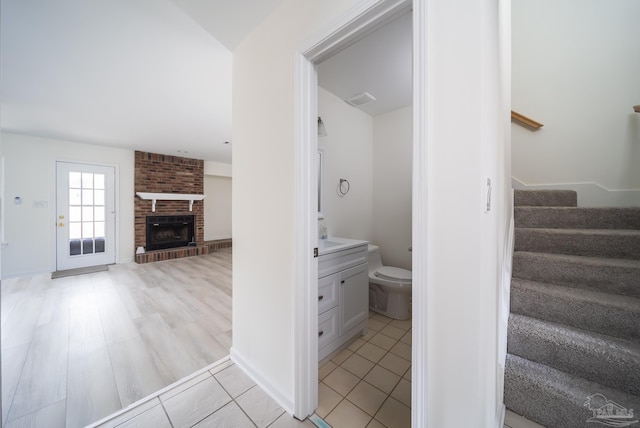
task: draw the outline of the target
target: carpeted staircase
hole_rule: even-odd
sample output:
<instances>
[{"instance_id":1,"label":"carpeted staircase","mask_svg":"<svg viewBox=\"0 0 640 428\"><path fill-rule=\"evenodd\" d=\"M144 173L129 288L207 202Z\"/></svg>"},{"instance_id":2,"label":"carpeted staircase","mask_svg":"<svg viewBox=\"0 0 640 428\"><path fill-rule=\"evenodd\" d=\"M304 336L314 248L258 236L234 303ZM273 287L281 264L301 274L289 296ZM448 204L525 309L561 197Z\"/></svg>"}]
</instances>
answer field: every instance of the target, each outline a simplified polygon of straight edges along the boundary
<instances>
[{"instance_id":1,"label":"carpeted staircase","mask_svg":"<svg viewBox=\"0 0 640 428\"><path fill-rule=\"evenodd\" d=\"M514 198L515 244L511 290L511 313L509 321L504 399L507 409L545 426L562 428L612 426L640 419L640 208L577 208L577 194L572 191L516 191ZM593 410L605 404L605 396L612 410L617 405L633 411L633 417L604 419L604 415L596 415ZM628 426L640 428L640 422Z\"/></svg>"}]
</instances>

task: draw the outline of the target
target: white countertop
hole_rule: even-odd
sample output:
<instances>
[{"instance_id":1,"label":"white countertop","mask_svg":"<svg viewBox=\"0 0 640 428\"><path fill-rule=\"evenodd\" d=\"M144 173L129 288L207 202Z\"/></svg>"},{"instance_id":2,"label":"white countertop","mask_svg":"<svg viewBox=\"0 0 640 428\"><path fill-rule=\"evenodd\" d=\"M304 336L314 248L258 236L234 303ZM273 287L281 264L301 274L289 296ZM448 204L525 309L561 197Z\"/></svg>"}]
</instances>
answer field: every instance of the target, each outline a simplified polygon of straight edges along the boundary
<instances>
[{"instance_id":1,"label":"white countertop","mask_svg":"<svg viewBox=\"0 0 640 428\"><path fill-rule=\"evenodd\" d=\"M369 241L350 239L346 238L334 237L331 236L326 239L318 239L318 253L321 257L321 255L327 254L363 245L367 245Z\"/></svg>"}]
</instances>

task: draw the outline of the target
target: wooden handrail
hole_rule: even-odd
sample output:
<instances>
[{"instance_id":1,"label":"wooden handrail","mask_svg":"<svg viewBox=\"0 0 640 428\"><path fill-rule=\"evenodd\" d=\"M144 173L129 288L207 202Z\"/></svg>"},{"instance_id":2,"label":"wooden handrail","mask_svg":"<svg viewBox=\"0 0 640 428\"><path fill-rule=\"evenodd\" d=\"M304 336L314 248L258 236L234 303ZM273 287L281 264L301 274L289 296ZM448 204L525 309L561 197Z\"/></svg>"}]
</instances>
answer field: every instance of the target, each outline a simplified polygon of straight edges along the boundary
<instances>
[{"instance_id":1,"label":"wooden handrail","mask_svg":"<svg viewBox=\"0 0 640 428\"><path fill-rule=\"evenodd\" d=\"M518 113L511 110L511 119L517 123L522 125L535 131L545 125Z\"/></svg>"}]
</instances>

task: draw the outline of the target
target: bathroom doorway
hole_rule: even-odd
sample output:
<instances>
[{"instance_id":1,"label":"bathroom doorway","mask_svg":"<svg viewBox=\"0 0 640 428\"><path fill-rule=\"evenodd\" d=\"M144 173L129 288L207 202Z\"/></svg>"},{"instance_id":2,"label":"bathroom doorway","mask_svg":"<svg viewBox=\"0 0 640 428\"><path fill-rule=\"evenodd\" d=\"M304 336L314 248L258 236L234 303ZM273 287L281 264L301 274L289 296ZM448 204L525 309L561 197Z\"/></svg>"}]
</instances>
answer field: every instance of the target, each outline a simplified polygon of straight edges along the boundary
<instances>
[{"instance_id":1,"label":"bathroom doorway","mask_svg":"<svg viewBox=\"0 0 640 428\"><path fill-rule=\"evenodd\" d=\"M323 208L318 230L327 230L329 236L365 240L380 247L384 265L411 270L412 224L411 204L412 174L412 13L407 10L355 43L318 64L318 115L322 120L326 132L318 133L318 147L323 153L323 183L319 188ZM373 420L388 426L411 426L411 319L398 320L370 310L368 319L369 333L350 342L347 347L319 361L318 406L315 413L332 426L344 426L347 420Z\"/></svg>"}]
</instances>

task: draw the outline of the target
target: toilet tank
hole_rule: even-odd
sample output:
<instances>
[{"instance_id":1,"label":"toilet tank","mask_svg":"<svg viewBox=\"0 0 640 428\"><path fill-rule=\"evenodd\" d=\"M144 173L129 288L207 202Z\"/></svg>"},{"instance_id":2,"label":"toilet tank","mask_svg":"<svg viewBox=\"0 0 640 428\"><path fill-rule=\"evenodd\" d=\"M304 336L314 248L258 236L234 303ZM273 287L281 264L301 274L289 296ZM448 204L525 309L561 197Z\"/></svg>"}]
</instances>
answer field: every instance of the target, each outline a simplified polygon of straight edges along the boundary
<instances>
[{"instance_id":1,"label":"toilet tank","mask_svg":"<svg viewBox=\"0 0 640 428\"><path fill-rule=\"evenodd\" d=\"M381 268L382 264L380 252L380 248L376 245L368 244L368 266L369 272L374 272Z\"/></svg>"}]
</instances>

